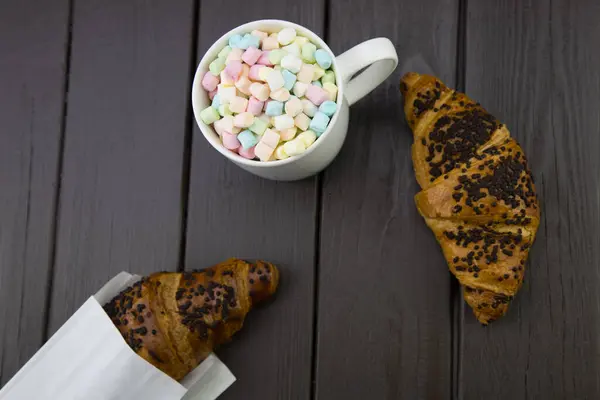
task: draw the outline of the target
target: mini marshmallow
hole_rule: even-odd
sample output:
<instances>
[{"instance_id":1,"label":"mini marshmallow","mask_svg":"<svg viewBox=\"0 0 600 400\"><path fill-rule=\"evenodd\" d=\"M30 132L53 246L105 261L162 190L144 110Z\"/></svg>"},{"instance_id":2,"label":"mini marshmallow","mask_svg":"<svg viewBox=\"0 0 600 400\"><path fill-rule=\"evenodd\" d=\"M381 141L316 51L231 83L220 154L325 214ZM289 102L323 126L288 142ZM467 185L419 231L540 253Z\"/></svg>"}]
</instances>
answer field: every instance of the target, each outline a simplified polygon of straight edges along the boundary
<instances>
[{"instance_id":1,"label":"mini marshmallow","mask_svg":"<svg viewBox=\"0 0 600 400\"><path fill-rule=\"evenodd\" d=\"M249 71L248 78L255 81L261 80L260 77L259 72L262 67L263 69L263 66L258 64L256 64L252 66Z\"/></svg>"},{"instance_id":2,"label":"mini marshmallow","mask_svg":"<svg viewBox=\"0 0 600 400\"><path fill-rule=\"evenodd\" d=\"M223 125L224 125L224 121L223 119L219 119L213 123L213 127L217 134L221 137L224 132L231 133L226 131Z\"/></svg>"},{"instance_id":3,"label":"mini marshmallow","mask_svg":"<svg viewBox=\"0 0 600 400\"><path fill-rule=\"evenodd\" d=\"M304 97L308 86L306 83L300 82L296 82L294 85L293 90L293 94L298 97Z\"/></svg>"},{"instance_id":4,"label":"mini marshmallow","mask_svg":"<svg viewBox=\"0 0 600 400\"><path fill-rule=\"evenodd\" d=\"M314 65L315 74L313 78L314 81L317 81L323 77L325 73L325 70L319 66L318 65Z\"/></svg>"},{"instance_id":5,"label":"mini marshmallow","mask_svg":"<svg viewBox=\"0 0 600 400\"><path fill-rule=\"evenodd\" d=\"M201 83L202 83L202 87L207 91L212 91L216 89L218 84L219 84L219 78L209 71L204 76Z\"/></svg>"},{"instance_id":6,"label":"mini marshmallow","mask_svg":"<svg viewBox=\"0 0 600 400\"><path fill-rule=\"evenodd\" d=\"M285 110L286 114L292 117L295 117L303 111L303 106L301 100L294 96L295 97L290 97L288 101L285 104Z\"/></svg>"},{"instance_id":7,"label":"mini marshmallow","mask_svg":"<svg viewBox=\"0 0 600 400\"><path fill-rule=\"evenodd\" d=\"M290 93L287 89L282 87L270 93L270 97L274 100L282 102L284 102L288 101L290 97Z\"/></svg>"},{"instance_id":8,"label":"mini marshmallow","mask_svg":"<svg viewBox=\"0 0 600 400\"><path fill-rule=\"evenodd\" d=\"M300 36L298 36L294 39L294 43L300 47L301 49L304 44L308 43L308 38Z\"/></svg>"},{"instance_id":9,"label":"mini marshmallow","mask_svg":"<svg viewBox=\"0 0 600 400\"><path fill-rule=\"evenodd\" d=\"M279 49L275 49L269 52L269 60L271 64L275 65L280 64L283 58L287 55L286 51Z\"/></svg>"},{"instance_id":10,"label":"mini marshmallow","mask_svg":"<svg viewBox=\"0 0 600 400\"><path fill-rule=\"evenodd\" d=\"M285 50L288 54L292 54L298 57L302 56L301 55L301 50L299 46L297 44L293 43L291 44L283 47L282 50Z\"/></svg>"},{"instance_id":11,"label":"mini marshmallow","mask_svg":"<svg viewBox=\"0 0 600 400\"><path fill-rule=\"evenodd\" d=\"M260 81L266 82L267 78L271 71L275 70L274 69L269 67L264 66L258 70L259 78Z\"/></svg>"},{"instance_id":12,"label":"mini marshmallow","mask_svg":"<svg viewBox=\"0 0 600 400\"><path fill-rule=\"evenodd\" d=\"M319 111L330 117L334 114L337 108L337 104L334 101L328 100L324 102L319 106Z\"/></svg>"},{"instance_id":13,"label":"mini marshmallow","mask_svg":"<svg viewBox=\"0 0 600 400\"><path fill-rule=\"evenodd\" d=\"M244 63L242 65L242 71L240 75L240 77L245 76L243 77L248 77L250 69L250 66Z\"/></svg>"},{"instance_id":14,"label":"mini marshmallow","mask_svg":"<svg viewBox=\"0 0 600 400\"><path fill-rule=\"evenodd\" d=\"M227 133L235 134L239 133L241 129L235 126L234 123L234 117L231 115L226 115L220 120L221 122L222 120L221 125L224 131L229 132Z\"/></svg>"},{"instance_id":15,"label":"mini marshmallow","mask_svg":"<svg viewBox=\"0 0 600 400\"><path fill-rule=\"evenodd\" d=\"M244 98L236 96L230 101L229 106L230 110L234 113L240 114L241 113L245 112L248 104L248 100Z\"/></svg>"},{"instance_id":16,"label":"mini marshmallow","mask_svg":"<svg viewBox=\"0 0 600 400\"><path fill-rule=\"evenodd\" d=\"M287 55L281 59L281 68L286 69L295 74L299 72L302 66L302 61L298 56L291 54Z\"/></svg>"},{"instance_id":17,"label":"mini marshmallow","mask_svg":"<svg viewBox=\"0 0 600 400\"><path fill-rule=\"evenodd\" d=\"M225 85L226 86L233 86L235 82L225 71L220 72L220 76L221 84Z\"/></svg>"},{"instance_id":18,"label":"mini marshmallow","mask_svg":"<svg viewBox=\"0 0 600 400\"><path fill-rule=\"evenodd\" d=\"M240 141L239 141L237 136L229 133L228 132L224 132L221 137L222 138L223 146L228 149L231 150L235 150L239 148L240 146Z\"/></svg>"},{"instance_id":19,"label":"mini marshmallow","mask_svg":"<svg viewBox=\"0 0 600 400\"><path fill-rule=\"evenodd\" d=\"M249 100L247 108L247 111L251 113L256 116L260 115L264 106L264 102L257 99L256 97L252 96Z\"/></svg>"},{"instance_id":20,"label":"mini marshmallow","mask_svg":"<svg viewBox=\"0 0 600 400\"><path fill-rule=\"evenodd\" d=\"M307 84L311 83L313 79L315 73L315 69L313 65L311 64L303 64L297 76L297 80L300 82Z\"/></svg>"},{"instance_id":21,"label":"mini marshmallow","mask_svg":"<svg viewBox=\"0 0 600 400\"><path fill-rule=\"evenodd\" d=\"M268 126L272 126L271 119L271 117L270 117L265 114L261 114L258 118L264 121L267 125Z\"/></svg>"},{"instance_id":22,"label":"mini marshmallow","mask_svg":"<svg viewBox=\"0 0 600 400\"><path fill-rule=\"evenodd\" d=\"M209 65L209 70L214 76L218 76L220 73L225 67L225 59L223 58L217 58L216 60L212 61Z\"/></svg>"},{"instance_id":23,"label":"mini marshmallow","mask_svg":"<svg viewBox=\"0 0 600 400\"><path fill-rule=\"evenodd\" d=\"M247 159L253 159L255 158L254 147L250 147L249 149L245 149L241 146L239 146L237 150L239 155Z\"/></svg>"},{"instance_id":24,"label":"mini marshmallow","mask_svg":"<svg viewBox=\"0 0 600 400\"><path fill-rule=\"evenodd\" d=\"M258 30L253 30L251 33L252 36L254 36L258 37L261 41L265 39L269 36L266 32Z\"/></svg>"},{"instance_id":25,"label":"mini marshmallow","mask_svg":"<svg viewBox=\"0 0 600 400\"><path fill-rule=\"evenodd\" d=\"M302 153L306 150L306 146L303 141L295 139L290 141L289 141L284 144L284 149L285 153L291 157L292 156L298 155Z\"/></svg>"},{"instance_id":26,"label":"mini marshmallow","mask_svg":"<svg viewBox=\"0 0 600 400\"><path fill-rule=\"evenodd\" d=\"M323 86L321 82L322 81L316 80L310 83L313 85L321 88L323 87Z\"/></svg>"},{"instance_id":27,"label":"mini marshmallow","mask_svg":"<svg viewBox=\"0 0 600 400\"><path fill-rule=\"evenodd\" d=\"M323 88L329 95L329 100L334 101L336 100L337 96L338 89L336 85L332 83L328 82L327 82L323 84Z\"/></svg>"},{"instance_id":28,"label":"mini marshmallow","mask_svg":"<svg viewBox=\"0 0 600 400\"><path fill-rule=\"evenodd\" d=\"M282 69L280 65L275 65L273 68L274 70L281 71Z\"/></svg>"},{"instance_id":29,"label":"mini marshmallow","mask_svg":"<svg viewBox=\"0 0 600 400\"><path fill-rule=\"evenodd\" d=\"M317 63L321 68L326 69L330 68L332 63L332 58L326 50L322 49L318 49L315 53L315 59Z\"/></svg>"},{"instance_id":30,"label":"mini marshmallow","mask_svg":"<svg viewBox=\"0 0 600 400\"><path fill-rule=\"evenodd\" d=\"M288 45L294 41L296 37L296 33L295 29L291 28L283 28L277 35L278 42L282 45Z\"/></svg>"},{"instance_id":31,"label":"mini marshmallow","mask_svg":"<svg viewBox=\"0 0 600 400\"><path fill-rule=\"evenodd\" d=\"M301 132L296 138L296 140L299 140L305 143L306 148L310 147L316 140L317 138L316 133L310 130L306 130L308 131Z\"/></svg>"},{"instance_id":32,"label":"mini marshmallow","mask_svg":"<svg viewBox=\"0 0 600 400\"><path fill-rule=\"evenodd\" d=\"M295 126L302 131L306 131L308 128L311 120L306 114L302 113L299 113L294 119Z\"/></svg>"},{"instance_id":33,"label":"mini marshmallow","mask_svg":"<svg viewBox=\"0 0 600 400\"><path fill-rule=\"evenodd\" d=\"M271 129L266 129L263 135L259 141L267 145L272 148L276 148L280 140L280 134L275 131Z\"/></svg>"},{"instance_id":34,"label":"mini marshmallow","mask_svg":"<svg viewBox=\"0 0 600 400\"><path fill-rule=\"evenodd\" d=\"M225 66L225 71L234 81L238 79L242 72L242 65L241 61L234 60L232 61L227 63L226 68Z\"/></svg>"},{"instance_id":35,"label":"mini marshmallow","mask_svg":"<svg viewBox=\"0 0 600 400\"><path fill-rule=\"evenodd\" d=\"M239 46L239 44L242 40L242 36L238 34L237 34L230 37L228 43L231 48L238 48Z\"/></svg>"},{"instance_id":36,"label":"mini marshmallow","mask_svg":"<svg viewBox=\"0 0 600 400\"><path fill-rule=\"evenodd\" d=\"M285 82L282 75L283 74L279 71L274 70L270 72L269 73L267 77L267 82L271 91L273 91L279 89L283 87Z\"/></svg>"},{"instance_id":37,"label":"mini marshmallow","mask_svg":"<svg viewBox=\"0 0 600 400\"><path fill-rule=\"evenodd\" d=\"M277 49L280 47L277 39L278 38L270 36L262 40L262 49L263 51L268 50L272 50Z\"/></svg>"},{"instance_id":38,"label":"mini marshmallow","mask_svg":"<svg viewBox=\"0 0 600 400\"><path fill-rule=\"evenodd\" d=\"M334 72L329 70L328 72L327 70L321 79L321 82L324 86L326 83L330 83L335 84L335 76Z\"/></svg>"},{"instance_id":39,"label":"mini marshmallow","mask_svg":"<svg viewBox=\"0 0 600 400\"><path fill-rule=\"evenodd\" d=\"M253 47L249 47L243 54L242 57L242 61L251 66L255 64L258 60L262 54L262 51L257 48Z\"/></svg>"},{"instance_id":40,"label":"mini marshmallow","mask_svg":"<svg viewBox=\"0 0 600 400\"><path fill-rule=\"evenodd\" d=\"M306 98L317 106L321 105L325 101L329 99L329 93L323 89L313 84L308 86L306 93Z\"/></svg>"},{"instance_id":41,"label":"mini marshmallow","mask_svg":"<svg viewBox=\"0 0 600 400\"><path fill-rule=\"evenodd\" d=\"M217 57L220 58L226 59L229 54L232 50L232 47L228 46L226 46L219 52Z\"/></svg>"},{"instance_id":42,"label":"mini marshmallow","mask_svg":"<svg viewBox=\"0 0 600 400\"><path fill-rule=\"evenodd\" d=\"M273 65L270 61L269 59L270 51L263 51L261 55L257 61L257 64L262 65L272 66Z\"/></svg>"},{"instance_id":43,"label":"mini marshmallow","mask_svg":"<svg viewBox=\"0 0 600 400\"><path fill-rule=\"evenodd\" d=\"M311 64L316 62L314 55L314 54L316 50L316 46L311 43L307 43L302 46L301 50L301 54L303 61L307 63L311 63Z\"/></svg>"},{"instance_id":44,"label":"mini marshmallow","mask_svg":"<svg viewBox=\"0 0 600 400\"><path fill-rule=\"evenodd\" d=\"M251 94L250 91L250 87L252 83L247 77L243 76L241 76L237 81L234 86L242 93L247 96Z\"/></svg>"},{"instance_id":45,"label":"mini marshmallow","mask_svg":"<svg viewBox=\"0 0 600 400\"><path fill-rule=\"evenodd\" d=\"M287 141L292 140L295 136L297 132L297 128L296 127L292 127L292 128L285 129L280 131L280 139L283 141Z\"/></svg>"},{"instance_id":46,"label":"mini marshmallow","mask_svg":"<svg viewBox=\"0 0 600 400\"><path fill-rule=\"evenodd\" d=\"M278 160L282 160L290 157L285 152L284 147L282 144L275 149L275 156Z\"/></svg>"},{"instance_id":47,"label":"mini marshmallow","mask_svg":"<svg viewBox=\"0 0 600 400\"><path fill-rule=\"evenodd\" d=\"M268 161L271 157L275 150L267 145L261 142L259 142L254 149L254 152L256 156L257 157L262 161Z\"/></svg>"},{"instance_id":48,"label":"mini marshmallow","mask_svg":"<svg viewBox=\"0 0 600 400\"><path fill-rule=\"evenodd\" d=\"M284 79L284 88L288 90L292 90L294 85L296 81L297 80L296 75L289 71L284 69L283 71L282 69L282 75Z\"/></svg>"},{"instance_id":49,"label":"mini marshmallow","mask_svg":"<svg viewBox=\"0 0 600 400\"><path fill-rule=\"evenodd\" d=\"M242 38L242 40L238 42L238 47L245 50L251 47L256 47L257 49L260 45L260 39L257 37L253 36L250 34L245 34Z\"/></svg>"},{"instance_id":50,"label":"mini marshmallow","mask_svg":"<svg viewBox=\"0 0 600 400\"><path fill-rule=\"evenodd\" d=\"M234 126L241 128L247 128L251 126L254 121L254 115L248 112L243 112L234 116Z\"/></svg>"},{"instance_id":51,"label":"mini marshmallow","mask_svg":"<svg viewBox=\"0 0 600 400\"><path fill-rule=\"evenodd\" d=\"M249 127L249 130L258 135L262 135L268 127L268 123L258 118L254 118L253 124Z\"/></svg>"},{"instance_id":52,"label":"mini marshmallow","mask_svg":"<svg viewBox=\"0 0 600 400\"><path fill-rule=\"evenodd\" d=\"M211 101L215 99L214 98L218 92L216 89L212 91L211 90L208 94Z\"/></svg>"},{"instance_id":53,"label":"mini marshmallow","mask_svg":"<svg viewBox=\"0 0 600 400\"><path fill-rule=\"evenodd\" d=\"M220 101L220 97L217 92L217 94L213 97L212 101L211 106L216 109L218 110L218 108L221 104Z\"/></svg>"},{"instance_id":54,"label":"mini marshmallow","mask_svg":"<svg viewBox=\"0 0 600 400\"><path fill-rule=\"evenodd\" d=\"M294 127L294 119L288 115L281 115L273 118L274 119L274 123L273 124L278 131L291 128Z\"/></svg>"},{"instance_id":55,"label":"mini marshmallow","mask_svg":"<svg viewBox=\"0 0 600 400\"><path fill-rule=\"evenodd\" d=\"M314 116L310 123L309 128L314 131L317 135L317 137L321 135L326 129L330 119L328 116L323 113L319 111L317 111Z\"/></svg>"},{"instance_id":56,"label":"mini marshmallow","mask_svg":"<svg viewBox=\"0 0 600 400\"><path fill-rule=\"evenodd\" d=\"M245 130L241 132L236 136L244 149L248 149L254 146L258 143L258 138L249 130Z\"/></svg>"},{"instance_id":57,"label":"mini marshmallow","mask_svg":"<svg viewBox=\"0 0 600 400\"><path fill-rule=\"evenodd\" d=\"M233 86L224 86L223 84L219 84L221 85L218 85L218 92L220 99L220 103L223 104L229 104L232 99L236 96L236 88Z\"/></svg>"},{"instance_id":58,"label":"mini marshmallow","mask_svg":"<svg viewBox=\"0 0 600 400\"><path fill-rule=\"evenodd\" d=\"M265 113L266 115L271 117L278 116L283 114L283 103L279 101L269 101L266 105Z\"/></svg>"},{"instance_id":59,"label":"mini marshmallow","mask_svg":"<svg viewBox=\"0 0 600 400\"><path fill-rule=\"evenodd\" d=\"M303 109L303 113L307 115L307 116L311 118L314 117L315 113L317 112L317 108L310 100L306 99L302 99Z\"/></svg>"},{"instance_id":60,"label":"mini marshmallow","mask_svg":"<svg viewBox=\"0 0 600 400\"><path fill-rule=\"evenodd\" d=\"M243 50L239 48L233 48L226 58L226 63L230 63L232 61L241 61L242 53L243 55Z\"/></svg>"},{"instance_id":61,"label":"mini marshmallow","mask_svg":"<svg viewBox=\"0 0 600 400\"><path fill-rule=\"evenodd\" d=\"M270 91L267 85L255 82L257 83L251 83L250 90L251 94L259 100L261 101L265 101L269 98L270 92Z\"/></svg>"}]
</instances>

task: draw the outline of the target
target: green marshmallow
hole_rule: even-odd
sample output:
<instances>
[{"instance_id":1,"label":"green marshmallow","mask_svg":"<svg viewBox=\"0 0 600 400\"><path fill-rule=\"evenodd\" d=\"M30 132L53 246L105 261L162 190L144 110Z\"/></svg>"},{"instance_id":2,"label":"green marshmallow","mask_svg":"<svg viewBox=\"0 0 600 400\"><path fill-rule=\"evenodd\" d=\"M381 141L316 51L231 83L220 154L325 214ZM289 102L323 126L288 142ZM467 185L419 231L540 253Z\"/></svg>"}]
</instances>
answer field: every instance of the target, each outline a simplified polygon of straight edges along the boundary
<instances>
[{"instance_id":1,"label":"green marshmallow","mask_svg":"<svg viewBox=\"0 0 600 400\"><path fill-rule=\"evenodd\" d=\"M232 113L229 107L229 104L222 104L218 107L218 111L221 117L230 116L232 115Z\"/></svg>"},{"instance_id":2,"label":"green marshmallow","mask_svg":"<svg viewBox=\"0 0 600 400\"><path fill-rule=\"evenodd\" d=\"M329 83L335 84L335 75L333 71L326 71L322 78L321 77L321 82L322 84Z\"/></svg>"},{"instance_id":3,"label":"green marshmallow","mask_svg":"<svg viewBox=\"0 0 600 400\"><path fill-rule=\"evenodd\" d=\"M220 57L215 60L209 64L209 70L213 75L218 76L224 70L226 58L224 57Z\"/></svg>"},{"instance_id":4,"label":"green marshmallow","mask_svg":"<svg viewBox=\"0 0 600 400\"><path fill-rule=\"evenodd\" d=\"M209 106L200 112L200 117L203 122L208 125L209 125L220 119L220 116L217 110L211 106Z\"/></svg>"},{"instance_id":5,"label":"green marshmallow","mask_svg":"<svg viewBox=\"0 0 600 400\"><path fill-rule=\"evenodd\" d=\"M249 130L258 135L262 135L266 130L268 126L266 122L259 118L255 118L253 123L252 124L249 128Z\"/></svg>"},{"instance_id":6,"label":"green marshmallow","mask_svg":"<svg viewBox=\"0 0 600 400\"><path fill-rule=\"evenodd\" d=\"M315 45L311 43L307 43L302 46L301 53L302 58L304 62L309 63L315 63L316 61L315 57L315 53L317 49Z\"/></svg>"},{"instance_id":7,"label":"green marshmallow","mask_svg":"<svg viewBox=\"0 0 600 400\"><path fill-rule=\"evenodd\" d=\"M269 56L269 60L272 64L276 65L280 64L280 63L282 59L288 53L284 50L279 49L275 49L270 51Z\"/></svg>"},{"instance_id":8,"label":"green marshmallow","mask_svg":"<svg viewBox=\"0 0 600 400\"><path fill-rule=\"evenodd\" d=\"M221 58L226 59L229 54L232 50L233 49L229 46L225 46L218 54L218 58Z\"/></svg>"}]
</instances>

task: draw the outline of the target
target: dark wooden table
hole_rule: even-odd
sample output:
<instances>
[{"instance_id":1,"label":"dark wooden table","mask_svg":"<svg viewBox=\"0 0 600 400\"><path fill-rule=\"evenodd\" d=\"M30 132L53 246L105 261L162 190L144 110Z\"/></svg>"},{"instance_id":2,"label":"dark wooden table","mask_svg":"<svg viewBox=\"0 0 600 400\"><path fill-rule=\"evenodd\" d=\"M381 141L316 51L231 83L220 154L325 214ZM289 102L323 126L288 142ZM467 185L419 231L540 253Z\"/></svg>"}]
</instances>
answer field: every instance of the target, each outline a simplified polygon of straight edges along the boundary
<instances>
[{"instance_id":1,"label":"dark wooden table","mask_svg":"<svg viewBox=\"0 0 600 400\"><path fill-rule=\"evenodd\" d=\"M222 399L600 399L600 3L596 0L394 0L154 0L2 0L0 8L0 384L4 384L93 292L120 270L142 273L208 266L231 256L269 259L281 265L283 280L277 302L252 314L239 338L218 353L239 379ZM323 37L338 53L368 38L385 35L397 45L400 67L388 81L353 107L348 138L338 158L321 176L294 183L280 183L258 179L228 162L207 144L194 123L190 103L190 87L195 67L203 52L224 32L244 22L267 17L287 19L305 25ZM413 206L416 190L409 150L411 135L403 119L397 81L404 71L425 67L479 101L506 124L527 151L543 207L543 216L523 287L506 318L482 329L464 304L435 241Z\"/></svg>"}]
</instances>

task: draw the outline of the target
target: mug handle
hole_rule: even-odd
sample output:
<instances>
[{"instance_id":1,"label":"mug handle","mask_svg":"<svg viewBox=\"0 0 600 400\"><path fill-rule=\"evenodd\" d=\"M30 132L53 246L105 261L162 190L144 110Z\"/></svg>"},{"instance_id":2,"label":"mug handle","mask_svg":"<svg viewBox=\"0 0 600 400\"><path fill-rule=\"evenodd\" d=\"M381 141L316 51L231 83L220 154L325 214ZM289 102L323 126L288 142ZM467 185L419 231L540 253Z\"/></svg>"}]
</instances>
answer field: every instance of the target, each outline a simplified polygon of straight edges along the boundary
<instances>
[{"instance_id":1,"label":"mug handle","mask_svg":"<svg viewBox=\"0 0 600 400\"><path fill-rule=\"evenodd\" d=\"M398 63L398 57L394 46L390 40L386 38L373 38L357 45L336 57L336 61L342 81L345 86L345 98L350 106L372 91L386 79L395 69ZM367 69L357 76L353 77L356 73L367 66Z\"/></svg>"}]
</instances>

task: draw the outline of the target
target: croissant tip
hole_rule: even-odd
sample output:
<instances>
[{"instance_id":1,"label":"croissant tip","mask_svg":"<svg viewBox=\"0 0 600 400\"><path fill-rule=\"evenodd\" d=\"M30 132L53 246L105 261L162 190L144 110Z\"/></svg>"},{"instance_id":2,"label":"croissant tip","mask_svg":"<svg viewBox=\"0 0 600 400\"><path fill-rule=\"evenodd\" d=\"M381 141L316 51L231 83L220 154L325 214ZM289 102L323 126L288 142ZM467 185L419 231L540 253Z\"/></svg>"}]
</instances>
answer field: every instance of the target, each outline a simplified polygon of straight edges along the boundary
<instances>
[{"instance_id":1,"label":"croissant tip","mask_svg":"<svg viewBox=\"0 0 600 400\"><path fill-rule=\"evenodd\" d=\"M402 77L400 83L400 87L402 94L405 94L417 81L419 79L421 75L417 73L413 72L406 72Z\"/></svg>"}]
</instances>

